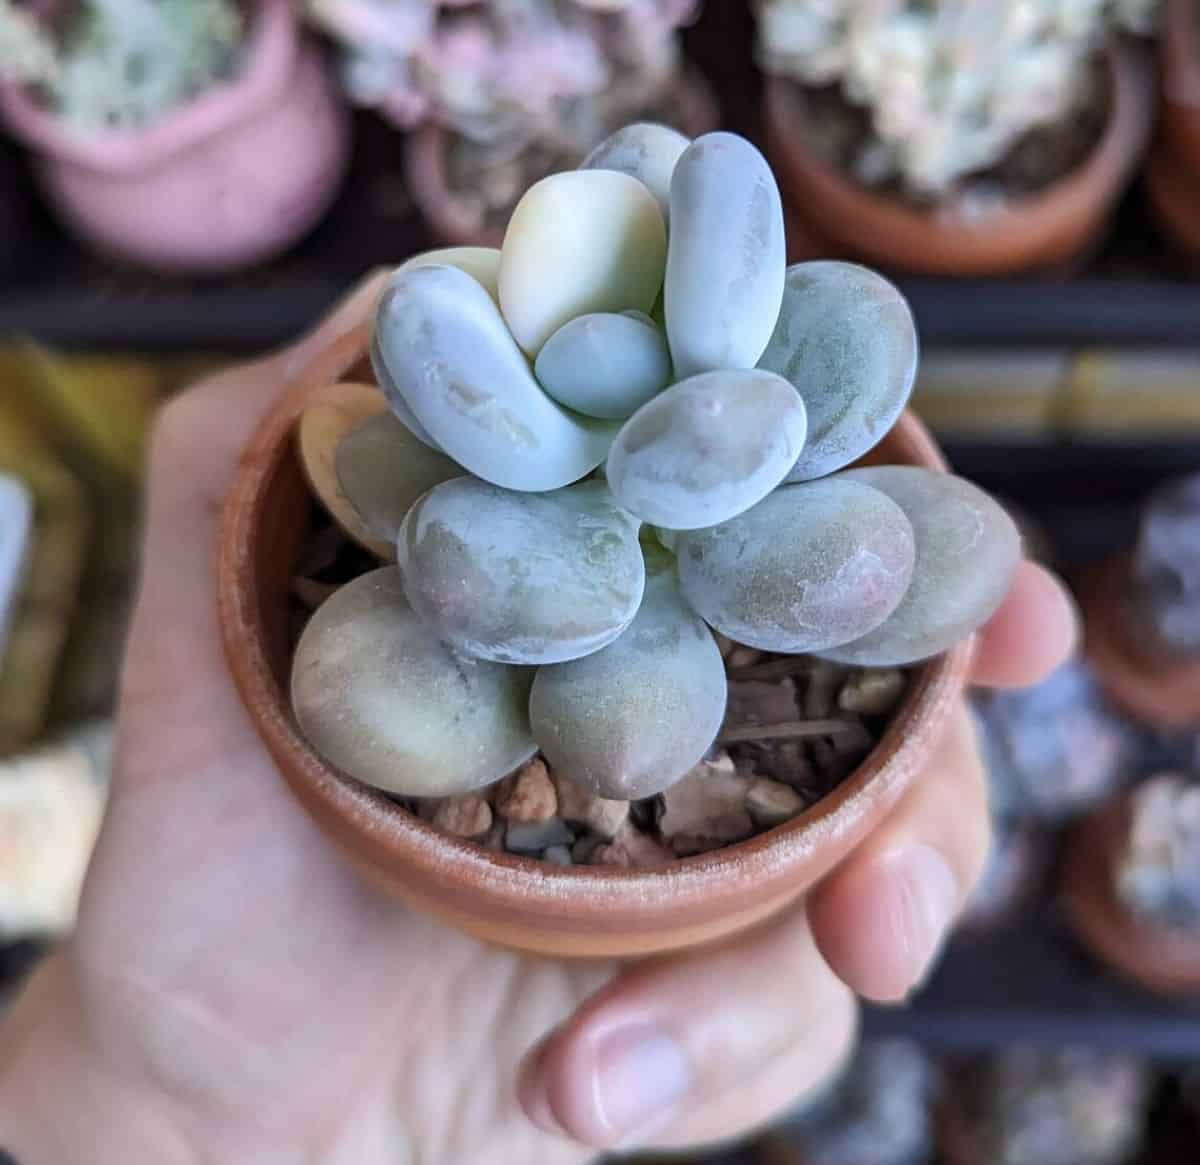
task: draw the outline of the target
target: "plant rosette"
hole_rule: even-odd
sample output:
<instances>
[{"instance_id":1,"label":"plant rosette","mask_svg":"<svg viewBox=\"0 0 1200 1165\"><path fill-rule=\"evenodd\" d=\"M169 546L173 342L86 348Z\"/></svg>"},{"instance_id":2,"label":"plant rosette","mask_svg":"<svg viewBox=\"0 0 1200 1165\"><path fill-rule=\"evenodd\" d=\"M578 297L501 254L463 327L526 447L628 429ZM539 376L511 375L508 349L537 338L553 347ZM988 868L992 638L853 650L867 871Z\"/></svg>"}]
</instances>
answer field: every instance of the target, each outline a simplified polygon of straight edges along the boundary
<instances>
[{"instance_id":1,"label":"plant rosette","mask_svg":"<svg viewBox=\"0 0 1200 1165\"><path fill-rule=\"evenodd\" d=\"M770 168L750 142L723 132L688 141L666 128L635 124L604 145L610 165L557 173L533 185L516 207L500 250L463 247L415 257L393 273L371 320L323 353L266 420L245 456L225 511L219 584L226 651L245 702L293 791L360 867L402 896L479 936L523 949L582 956L643 954L720 938L778 912L835 865L877 824L926 763L965 680L972 632L1000 605L1022 553L1015 525L995 500L946 469L927 432L905 411L918 357L913 317L895 287L866 269L836 262L786 266L781 202Z\"/></svg>"},{"instance_id":2,"label":"plant rosette","mask_svg":"<svg viewBox=\"0 0 1200 1165\"><path fill-rule=\"evenodd\" d=\"M67 91L74 105L60 110L47 102L48 78L61 74L51 41L41 40L48 63L45 79L0 68L0 114L11 133L35 154L37 175L49 201L65 225L94 248L118 259L164 272L211 273L240 269L278 254L310 230L333 202L349 162L349 117L316 47L302 39L290 0L254 0L244 5L244 29L231 74L192 79L198 90L191 93L185 84L123 88L122 79L136 75L116 68L126 35L130 62L137 61L136 33L153 30L164 40L140 46L157 62L173 60L182 72L206 43L194 27L190 49L173 42L167 14L156 10L110 29L103 23L116 17L88 13L107 56L92 69L95 92L87 87L88 71L80 67L68 74L79 82ZM112 118L93 125L91 102L104 97L113 105Z\"/></svg>"},{"instance_id":3,"label":"plant rosette","mask_svg":"<svg viewBox=\"0 0 1200 1165\"><path fill-rule=\"evenodd\" d=\"M1115 703L1145 724L1171 730L1187 730L1200 725L1200 534L1200 474L1167 484L1150 497L1143 508L1135 549L1087 570L1080 579L1079 590L1085 625L1085 645L1093 671Z\"/></svg>"},{"instance_id":4,"label":"plant rosette","mask_svg":"<svg viewBox=\"0 0 1200 1165\"><path fill-rule=\"evenodd\" d=\"M804 253L836 254L889 268L933 275L986 276L1061 269L1079 262L1099 244L1112 211L1144 154L1153 125L1153 79L1140 48L1115 40L1104 59L1109 112L1093 143L1078 162L1041 187L995 199L969 198L955 202L945 191L928 193L919 202L884 187L869 187L822 156L813 133L824 128L807 113L809 94L797 80L783 74L768 77L763 108L765 146L784 182L788 211L804 237ZM998 166L1006 156L1003 151L989 160ZM888 101L875 120L887 120ZM1065 125L1079 114L1064 112ZM954 140L954 126L947 128L947 140ZM947 147L932 133L929 142ZM918 141L903 143L916 153Z\"/></svg>"},{"instance_id":5,"label":"plant rosette","mask_svg":"<svg viewBox=\"0 0 1200 1165\"><path fill-rule=\"evenodd\" d=\"M1062 874L1061 893L1071 925L1083 943L1115 972L1159 994L1195 996L1200 993L1200 786L1195 779L1164 772L1109 802L1082 823L1070 838Z\"/></svg>"}]
</instances>

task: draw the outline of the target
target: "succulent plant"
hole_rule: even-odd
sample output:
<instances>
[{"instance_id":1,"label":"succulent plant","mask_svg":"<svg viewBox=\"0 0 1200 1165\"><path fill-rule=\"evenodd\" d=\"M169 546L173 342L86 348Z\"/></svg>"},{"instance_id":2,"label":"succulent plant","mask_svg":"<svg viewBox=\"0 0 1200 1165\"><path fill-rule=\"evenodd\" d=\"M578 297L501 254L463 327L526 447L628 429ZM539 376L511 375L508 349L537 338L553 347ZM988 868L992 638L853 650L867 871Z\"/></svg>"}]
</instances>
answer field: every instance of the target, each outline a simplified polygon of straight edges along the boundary
<instances>
[{"instance_id":1,"label":"succulent plant","mask_svg":"<svg viewBox=\"0 0 1200 1165\"><path fill-rule=\"evenodd\" d=\"M495 157L538 138L582 156L596 139L594 119L582 114L586 103L606 94L608 103L635 102L675 68L675 29L693 15L695 0L618 0L614 3L590 3L585 0L361 0L305 0L310 19L339 42L343 50L343 77L353 100L378 109L406 129L430 118L476 143L497 148Z\"/></svg>"},{"instance_id":2,"label":"succulent plant","mask_svg":"<svg viewBox=\"0 0 1200 1165\"><path fill-rule=\"evenodd\" d=\"M704 762L726 716L725 666L712 630L753 648L782 653L821 652L856 663L907 665L940 653L988 617L1001 599L1019 557L1019 538L1003 510L973 486L951 475L904 467L847 470L818 478L870 449L885 433L911 391L916 344L911 316L893 287L863 269L827 263L786 268L781 204L772 174L752 144L723 132L680 145L675 134L634 124L600 147L610 168L589 164L535 183L516 207L500 252L461 248L412 259L393 275L377 307L371 355L391 416L368 415L338 436L335 470L309 473L331 512L363 545L396 529L396 563L347 584L318 608L295 650L292 694L301 727L325 758L366 782L405 796L459 795L501 778L539 749L555 773L595 796L623 801L657 795ZM738 826L751 827L742 803L751 780L727 759L711 762L738 796ZM821 456L803 462L810 415L820 419ZM802 803L792 791L766 783L757 793ZM473 801L459 814L474 827L485 816ZM345 385L341 398L344 417L362 386ZM886 673L893 703L904 683L898 673ZM831 308L812 287L829 288Z\"/></svg>"},{"instance_id":3,"label":"succulent plant","mask_svg":"<svg viewBox=\"0 0 1200 1165\"><path fill-rule=\"evenodd\" d=\"M1144 32L1155 22L1155 0L933 0L759 0L760 58L765 69L814 86L839 86L846 100L869 111L870 134L854 165L859 179L875 185L899 180L910 193L922 198L941 197L965 177L995 165L1031 130L1077 116L1096 100L1092 65L1107 33L1117 26Z\"/></svg>"},{"instance_id":4,"label":"succulent plant","mask_svg":"<svg viewBox=\"0 0 1200 1165\"><path fill-rule=\"evenodd\" d=\"M1127 775L1137 753L1138 737L1135 729L1111 708L1085 662L1070 660L1042 682L1026 690L999 691L975 698L980 737L988 770L992 808L1002 816L1026 816L1054 824L1068 820L1107 797Z\"/></svg>"},{"instance_id":5,"label":"succulent plant","mask_svg":"<svg viewBox=\"0 0 1200 1165\"><path fill-rule=\"evenodd\" d=\"M979 1065L971 1078L970 1116L980 1157L992 1165L1121 1165L1135 1154L1142 1138L1152 1079L1148 1066L1136 1057L1077 1049L1049 1051L1018 1047L991 1057Z\"/></svg>"},{"instance_id":6,"label":"succulent plant","mask_svg":"<svg viewBox=\"0 0 1200 1165\"><path fill-rule=\"evenodd\" d=\"M1152 495L1142 514L1133 568L1133 599L1139 618L1155 639L1170 651L1186 655L1200 654L1200 473L1172 482Z\"/></svg>"},{"instance_id":7,"label":"succulent plant","mask_svg":"<svg viewBox=\"0 0 1200 1165\"><path fill-rule=\"evenodd\" d=\"M0 75L34 87L49 108L80 129L137 128L155 121L237 70L244 33L242 7L234 0L82 0L60 38L13 0L0 0Z\"/></svg>"},{"instance_id":8,"label":"succulent plant","mask_svg":"<svg viewBox=\"0 0 1200 1165\"><path fill-rule=\"evenodd\" d=\"M833 1085L782 1126L786 1136L798 1139L806 1165L918 1165L929 1160L934 1140L932 1106L937 1088L936 1071L928 1056L917 1045L896 1039L864 1046Z\"/></svg>"},{"instance_id":9,"label":"succulent plant","mask_svg":"<svg viewBox=\"0 0 1200 1165\"><path fill-rule=\"evenodd\" d=\"M1128 830L1114 868L1115 887L1121 902L1136 916L1154 925L1200 931L1200 782L1175 773L1163 773L1146 780L1131 797Z\"/></svg>"}]
</instances>

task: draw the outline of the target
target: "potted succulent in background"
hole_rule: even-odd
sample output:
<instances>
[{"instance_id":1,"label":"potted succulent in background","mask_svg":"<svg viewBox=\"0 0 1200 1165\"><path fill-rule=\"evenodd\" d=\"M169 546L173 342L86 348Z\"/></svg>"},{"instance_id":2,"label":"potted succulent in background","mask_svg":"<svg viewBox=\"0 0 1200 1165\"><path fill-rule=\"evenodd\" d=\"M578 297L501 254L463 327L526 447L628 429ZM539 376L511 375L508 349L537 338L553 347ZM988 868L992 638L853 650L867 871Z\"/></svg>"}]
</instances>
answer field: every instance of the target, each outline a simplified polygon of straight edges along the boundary
<instances>
[{"instance_id":1,"label":"potted succulent in background","mask_svg":"<svg viewBox=\"0 0 1200 1165\"><path fill-rule=\"evenodd\" d=\"M892 1040L864 1045L838 1079L796 1115L788 1118L764 1139L758 1149L763 1165L922 1165L932 1159L935 1148L934 1106L940 1083L935 1065L919 1046L904 1041Z\"/></svg>"},{"instance_id":2,"label":"potted succulent in background","mask_svg":"<svg viewBox=\"0 0 1200 1165\"><path fill-rule=\"evenodd\" d=\"M1142 512L1136 545L1131 553L1121 555L1091 570L1081 581L1081 598L1085 619L1087 652L1096 674L1113 699L1143 723L1173 730L1200 726L1200 478L1199 474L1171 482L1150 496Z\"/></svg>"},{"instance_id":3,"label":"potted succulent in background","mask_svg":"<svg viewBox=\"0 0 1200 1165\"><path fill-rule=\"evenodd\" d=\"M66 225L96 248L125 260L163 271L212 272L238 268L272 256L300 237L320 218L338 190L348 159L348 119L316 49L302 42L289 0L191 0L87 0L35 10L4 0L0 7L0 113L11 132L33 151L44 192Z\"/></svg>"},{"instance_id":4,"label":"potted succulent in background","mask_svg":"<svg viewBox=\"0 0 1200 1165\"><path fill-rule=\"evenodd\" d=\"M742 137L712 132L680 148L672 131L634 124L599 146L609 166L556 173L534 184L515 207L499 253L469 247L417 257L392 275L371 324L354 330L321 356L266 421L245 457L226 508L218 586L226 651L245 702L294 792L364 870L396 892L480 936L524 949L576 955L636 955L719 938L780 910L829 869L881 819L932 750L965 675L970 635L1002 602L1021 554L1016 525L993 499L945 469L926 432L904 412L916 369L914 321L897 289L867 269L829 261L786 268L782 204L766 160ZM312 522L314 494L328 517Z\"/></svg>"},{"instance_id":5,"label":"potted succulent in background","mask_svg":"<svg viewBox=\"0 0 1200 1165\"><path fill-rule=\"evenodd\" d=\"M945 1089L941 1113L941 1149L949 1165L1121 1165L1134 1160L1142 1141L1154 1077L1147 1063L1134 1057L1080 1048L1048 1051L1016 1046L1010 1050L988 1056L946 1075L952 1086Z\"/></svg>"},{"instance_id":6,"label":"potted succulent in background","mask_svg":"<svg viewBox=\"0 0 1200 1165\"><path fill-rule=\"evenodd\" d=\"M311 19L343 45L343 80L353 102L373 108L409 134L406 143L406 172L411 195L437 234L452 243L498 245L513 205L528 186L549 172L577 165L591 149L618 127L641 118L674 126L693 136L716 126L716 106L705 82L681 62L677 31L695 15L696 0L380 0L306 0Z\"/></svg>"},{"instance_id":7,"label":"potted succulent in background","mask_svg":"<svg viewBox=\"0 0 1200 1165\"><path fill-rule=\"evenodd\" d=\"M1150 989L1168 994L1200 994L1200 785L1194 777L1162 772L1114 800L1087 819L1072 838L1063 872L1063 896L1071 923L1082 940L1111 968Z\"/></svg>"},{"instance_id":8,"label":"potted succulent in background","mask_svg":"<svg viewBox=\"0 0 1200 1165\"><path fill-rule=\"evenodd\" d=\"M818 250L895 268L935 274L982 275L1059 267L1087 252L1102 232L1110 210L1141 159L1151 125L1150 77L1137 53L1109 35L1120 25L1140 27L1149 22L1154 4L979 2L975 0L809 3L805 0L760 0L759 55L766 73L765 130L769 153L785 181L790 212Z\"/></svg>"},{"instance_id":9,"label":"potted succulent in background","mask_svg":"<svg viewBox=\"0 0 1200 1165\"><path fill-rule=\"evenodd\" d=\"M1200 13L1192 0L1166 0L1163 27L1159 42L1161 84L1160 131L1146 169L1146 187L1149 200L1162 228L1190 262L1200 263Z\"/></svg>"}]
</instances>

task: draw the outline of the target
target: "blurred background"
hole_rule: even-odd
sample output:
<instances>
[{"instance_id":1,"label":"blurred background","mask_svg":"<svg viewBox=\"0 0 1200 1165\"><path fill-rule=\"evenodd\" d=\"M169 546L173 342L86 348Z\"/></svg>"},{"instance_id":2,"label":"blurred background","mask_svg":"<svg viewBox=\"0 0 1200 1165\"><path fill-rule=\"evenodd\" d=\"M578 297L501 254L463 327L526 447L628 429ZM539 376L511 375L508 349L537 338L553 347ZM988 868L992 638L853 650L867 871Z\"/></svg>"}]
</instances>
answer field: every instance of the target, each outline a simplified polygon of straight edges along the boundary
<instances>
[{"instance_id":1,"label":"blurred background","mask_svg":"<svg viewBox=\"0 0 1200 1165\"><path fill-rule=\"evenodd\" d=\"M497 243L519 193L543 174L572 166L614 128L638 118L667 122L693 135L721 126L747 135L769 155L785 197L791 259L852 258L885 271L911 300L924 348L915 402L957 467L1010 504L1031 551L1079 586L1087 623L1088 653L1031 692L980 698L975 708L992 780L997 843L983 887L929 985L905 1008L868 1011L863 1051L838 1085L776 1130L706 1160L742 1165L1169 1165L1200 1160L1200 476L1200 367L1200 0L372 0L0 0L0 981L8 992L73 922L80 879L103 812L117 671L134 576L144 436L160 401L208 368L279 345L312 323L362 272L442 243ZM1165 977L1127 948L1172 952Z\"/></svg>"}]
</instances>

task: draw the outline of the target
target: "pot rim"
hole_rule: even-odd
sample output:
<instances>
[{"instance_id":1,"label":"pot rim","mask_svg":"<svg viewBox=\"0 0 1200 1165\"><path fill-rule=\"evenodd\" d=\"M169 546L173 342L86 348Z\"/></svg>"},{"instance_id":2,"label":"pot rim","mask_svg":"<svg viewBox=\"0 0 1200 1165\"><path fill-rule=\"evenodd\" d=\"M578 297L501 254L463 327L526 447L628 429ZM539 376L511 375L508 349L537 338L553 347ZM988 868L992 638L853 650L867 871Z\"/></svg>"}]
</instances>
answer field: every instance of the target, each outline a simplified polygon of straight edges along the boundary
<instances>
[{"instance_id":1,"label":"pot rim","mask_svg":"<svg viewBox=\"0 0 1200 1165\"><path fill-rule=\"evenodd\" d=\"M880 233L924 231L966 239L1018 229L1028 221L1056 213L1060 205L1079 199L1093 183L1116 192L1134 170L1141 155L1140 143L1148 139L1154 114L1148 86L1140 83L1146 68L1129 45L1119 39L1109 42L1105 54L1113 82L1110 115L1093 149L1079 165L1044 189L1012 199L977 223L964 221L943 205L920 209L878 193L852 179L809 149L797 126L795 89L803 87L798 81L778 76L767 76L763 96L768 116L781 126L789 126L795 143L781 160L787 170L805 170L810 180L847 206L847 220L872 220Z\"/></svg>"},{"instance_id":2,"label":"pot rim","mask_svg":"<svg viewBox=\"0 0 1200 1165\"><path fill-rule=\"evenodd\" d=\"M835 789L790 822L740 843L652 868L559 867L521 856L493 852L435 829L377 791L328 767L304 739L292 716L287 694L273 675L261 617L255 564L256 535L262 519L266 490L291 454L294 424L311 396L347 375L361 362L369 342L370 324L362 324L334 343L268 413L245 451L223 511L218 564L218 614L226 652L238 689L259 733L295 791L309 807L326 813L373 855L385 850L391 865L415 871L427 881L461 884L496 908L545 914L586 933L589 920L634 915L650 905L669 910L674 921L744 904L746 883L763 883L765 897L786 884L791 869L812 869L815 854L827 849L831 856L822 874L865 834L864 821L871 823L895 803L926 762L951 705L963 689L973 652L974 635L920 666L886 730L866 760ZM908 461L947 471L940 451L920 422L906 410L894 430L907 447Z\"/></svg>"},{"instance_id":3,"label":"pot rim","mask_svg":"<svg viewBox=\"0 0 1200 1165\"><path fill-rule=\"evenodd\" d=\"M244 45L244 65L232 79L210 87L191 100L141 129L83 132L73 128L39 102L27 85L6 81L0 82L0 110L10 129L28 145L62 163L111 174L129 174L160 167L177 156L199 146L274 103L292 75L299 50L299 33L290 0L253 0L253 21Z\"/></svg>"}]
</instances>

